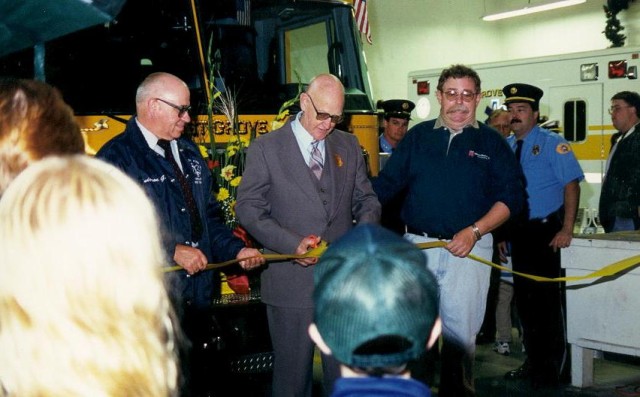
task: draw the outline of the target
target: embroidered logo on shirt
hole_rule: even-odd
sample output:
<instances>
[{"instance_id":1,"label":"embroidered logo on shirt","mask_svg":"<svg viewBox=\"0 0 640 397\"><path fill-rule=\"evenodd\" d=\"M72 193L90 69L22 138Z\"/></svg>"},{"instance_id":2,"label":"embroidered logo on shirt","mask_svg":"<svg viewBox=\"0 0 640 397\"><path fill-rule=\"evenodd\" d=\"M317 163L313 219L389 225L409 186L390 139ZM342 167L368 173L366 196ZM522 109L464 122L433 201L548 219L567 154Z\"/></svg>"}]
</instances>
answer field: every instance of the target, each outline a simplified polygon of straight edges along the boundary
<instances>
[{"instance_id":1,"label":"embroidered logo on shirt","mask_svg":"<svg viewBox=\"0 0 640 397\"><path fill-rule=\"evenodd\" d=\"M572 150L569 144L565 143L559 143L556 148L556 152L560 154L566 154L570 152Z\"/></svg>"},{"instance_id":2,"label":"embroidered logo on shirt","mask_svg":"<svg viewBox=\"0 0 640 397\"><path fill-rule=\"evenodd\" d=\"M194 184L202 184L202 167L200 163L197 160L193 159L187 159L188 163L194 174Z\"/></svg>"},{"instance_id":3,"label":"embroidered logo on shirt","mask_svg":"<svg viewBox=\"0 0 640 397\"><path fill-rule=\"evenodd\" d=\"M488 155L484 154L478 153L472 150L471 149L468 153L468 156L471 157L476 157L483 160L490 160L490 158Z\"/></svg>"},{"instance_id":4,"label":"embroidered logo on shirt","mask_svg":"<svg viewBox=\"0 0 640 397\"><path fill-rule=\"evenodd\" d=\"M142 182L146 184L146 183L163 182L168 178L164 175L163 175L159 178L153 178L149 177L145 178Z\"/></svg>"}]
</instances>

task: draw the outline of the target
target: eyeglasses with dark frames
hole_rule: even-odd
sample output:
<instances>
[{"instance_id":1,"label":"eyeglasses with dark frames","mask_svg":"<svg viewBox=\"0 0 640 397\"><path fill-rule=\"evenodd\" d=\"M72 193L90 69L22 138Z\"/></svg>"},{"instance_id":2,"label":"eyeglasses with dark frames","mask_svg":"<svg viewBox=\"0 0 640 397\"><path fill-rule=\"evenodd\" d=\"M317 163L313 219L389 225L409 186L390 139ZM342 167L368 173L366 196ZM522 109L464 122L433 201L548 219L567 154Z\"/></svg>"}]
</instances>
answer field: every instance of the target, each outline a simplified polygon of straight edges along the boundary
<instances>
[{"instance_id":1,"label":"eyeglasses with dark frames","mask_svg":"<svg viewBox=\"0 0 640 397\"><path fill-rule=\"evenodd\" d=\"M449 101L454 101L461 97L464 102L470 102L474 100L477 94L477 93L471 91L465 90L459 92L454 89L449 89L447 90L441 91L445 97Z\"/></svg>"},{"instance_id":2,"label":"eyeglasses with dark frames","mask_svg":"<svg viewBox=\"0 0 640 397\"><path fill-rule=\"evenodd\" d=\"M179 106L163 99L161 98L154 98L159 101L160 101L173 108L177 110L178 110L178 117L182 117L185 113L189 113L192 109L191 105L187 105Z\"/></svg>"},{"instance_id":3,"label":"eyeglasses with dark frames","mask_svg":"<svg viewBox=\"0 0 640 397\"><path fill-rule=\"evenodd\" d=\"M315 106L315 105L310 95L307 94L311 102L315 112L316 112L316 119L320 121L325 121L323 120L331 119L331 123L337 124L343 121L344 119L344 115L332 115L328 113L324 112L319 112Z\"/></svg>"}]
</instances>

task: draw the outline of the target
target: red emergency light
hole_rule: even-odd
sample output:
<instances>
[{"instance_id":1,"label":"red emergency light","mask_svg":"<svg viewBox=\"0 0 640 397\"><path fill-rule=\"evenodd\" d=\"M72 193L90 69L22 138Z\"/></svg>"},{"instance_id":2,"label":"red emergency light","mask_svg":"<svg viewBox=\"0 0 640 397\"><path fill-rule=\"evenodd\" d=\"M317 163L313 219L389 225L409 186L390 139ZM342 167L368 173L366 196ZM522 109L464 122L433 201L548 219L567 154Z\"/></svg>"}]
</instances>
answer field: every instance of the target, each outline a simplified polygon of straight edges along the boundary
<instances>
[{"instance_id":1,"label":"red emergency light","mask_svg":"<svg viewBox=\"0 0 640 397\"><path fill-rule=\"evenodd\" d=\"M418 81L417 84L417 95L428 95L430 92L430 85L429 81Z\"/></svg>"},{"instance_id":2,"label":"red emergency light","mask_svg":"<svg viewBox=\"0 0 640 397\"><path fill-rule=\"evenodd\" d=\"M608 77L612 79L619 78L623 78L627 76L627 60L619 60L617 61L610 61L608 64Z\"/></svg>"}]
</instances>

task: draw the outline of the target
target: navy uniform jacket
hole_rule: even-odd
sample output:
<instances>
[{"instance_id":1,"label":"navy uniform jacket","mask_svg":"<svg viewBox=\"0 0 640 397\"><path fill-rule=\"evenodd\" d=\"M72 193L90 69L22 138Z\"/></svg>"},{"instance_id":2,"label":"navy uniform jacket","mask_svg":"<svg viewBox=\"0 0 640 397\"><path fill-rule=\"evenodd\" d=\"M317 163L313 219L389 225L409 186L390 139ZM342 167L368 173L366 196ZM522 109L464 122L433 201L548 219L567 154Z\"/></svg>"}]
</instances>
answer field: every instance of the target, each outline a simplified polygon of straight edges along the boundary
<instances>
[{"instance_id":1,"label":"navy uniform jacket","mask_svg":"<svg viewBox=\"0 0 640 397\"><path fill-rule=\"evenodd\" d=\"M125 131L105 144L96 156L117 166L140 184L154 204L160 219L163 230L163 242L168 259L173 257L176 244L195 245L206 255L210 263L233 259L244 246L243 242L234 236L222 221L219 205L213 193L214 180L196 145L187 138L181 137L177 141L184 173L191 187L203 224L203 233L199 242L191 242L191 222L179 183L169 161L149 147L133 117L127 124ZM188 277L184 270L172 273L173 293L187 302L202 307L210 306L214 289L215 271L204 271Z\"/></svg>"},{"instance_id":2,"label":"navy uniform jacket","mask_svg":"<svg viewBox=\"0 0 640 397\"><path fill-rule=\"evenodd\" d=\"M402 211L402 218L409 227L431 234L450 237L459 231L475 222L487 213L496 202L500 201L508 207L512 217L523 209L525 201L522 171L507 143L496 131L481 123L478 128L467 126L449 142L451 133L445 126L435 128L436 120L430 120L418 124L410 129L373 183L374 189L383 205L399 192L407 188L407 195Z\"/></svg>"}]
</instances>

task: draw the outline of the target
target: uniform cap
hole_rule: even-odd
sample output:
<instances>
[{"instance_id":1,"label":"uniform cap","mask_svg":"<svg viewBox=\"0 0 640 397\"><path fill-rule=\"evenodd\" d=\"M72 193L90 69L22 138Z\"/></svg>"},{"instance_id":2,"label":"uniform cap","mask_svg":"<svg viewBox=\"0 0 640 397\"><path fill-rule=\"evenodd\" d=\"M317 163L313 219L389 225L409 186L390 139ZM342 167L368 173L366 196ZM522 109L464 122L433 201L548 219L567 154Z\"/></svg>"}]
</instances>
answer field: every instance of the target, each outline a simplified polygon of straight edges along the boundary
<instances>
[{"instance_id":1,"label":"uniform cap","mask_svg":"<svg viewBox=\"0 0 640 397\"><path fill-rule=\"evenodd\" d=\"M402 99L393 99L382 102L381 106L384 111L384 117L392 117L401 118L409 120L411 119L411 111L415 108L415 104L411 101Z\"/></svg>"},{"instance_id":2,"label":"uniform cap","mask_svg":"<svg viewBox=\"0 0 640 397\"><path fill-rule=\"evenodd\" d=\"M359 225L328 247L314 269L314 321L322 337L338 361L351 367L370 368L381 368L398 366L418 357L424 351L431 331L438 314L438 289L436 280L427 268L425 254L413 244L385 228L375 225ZM395 342L381 349L379 341Z\"/></svg>"},{"instance_id":3,"label":"uniform cap","mask_svg":"<svg viewBox=\"0 0 640 397\"><path fill-rule=\"evenodd\" d=\"M519 83L515 83L507 85L503 88L503 93L505 96L505 104L516 102L525 102L529 103L533 105L534 109L537 109L541 98L543 95L543 91L539 88L531 85Z\"/></svg>"}]
</instances>

